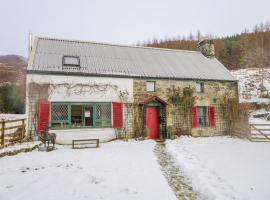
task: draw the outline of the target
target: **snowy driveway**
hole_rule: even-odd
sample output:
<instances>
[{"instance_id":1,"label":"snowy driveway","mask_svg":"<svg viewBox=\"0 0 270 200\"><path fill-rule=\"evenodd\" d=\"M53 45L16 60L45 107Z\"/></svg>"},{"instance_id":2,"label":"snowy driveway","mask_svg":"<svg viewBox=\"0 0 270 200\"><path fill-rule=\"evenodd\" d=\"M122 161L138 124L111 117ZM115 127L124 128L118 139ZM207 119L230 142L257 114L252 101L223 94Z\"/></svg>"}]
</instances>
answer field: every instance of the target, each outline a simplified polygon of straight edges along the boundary
<instances>
[{"instance_id":1,"label":"snowy driveway","mask_svg":"<svg viewBox=\"0 0 270 200\"><path fill-rule=\"evenodd\" d=\"M270 143L251 142L235 138L223 137L195 138L189 137L185 137L172 141L168 141L167 146L168 150L175 158L178 162L180 169L184 172L185 176L202 199L213 200L211 199L221 200L231 199L256 200L270 200Z\"/></svg>"},{"instance_id":2,"label":"snowy driveway","mask_svg":"<svg viewBox=\"0 0 270 200\"><path fill-rule=\"evenodd\" d=\"M54 200L58 199L71 200L87 199L96 200L151 200L174 200L176 197L163 176L153 150L155 143L151 141L131 142L125 142L117 141L112 143L101 144L101 148L97 149L85 149L73 150L69 147L57 146L58 150L51 152L40 152L22 153L18 155L9 157L9 156L0 159L0 200L22 200L27 199L32 200Z\"/></svg>"}]
</instances>

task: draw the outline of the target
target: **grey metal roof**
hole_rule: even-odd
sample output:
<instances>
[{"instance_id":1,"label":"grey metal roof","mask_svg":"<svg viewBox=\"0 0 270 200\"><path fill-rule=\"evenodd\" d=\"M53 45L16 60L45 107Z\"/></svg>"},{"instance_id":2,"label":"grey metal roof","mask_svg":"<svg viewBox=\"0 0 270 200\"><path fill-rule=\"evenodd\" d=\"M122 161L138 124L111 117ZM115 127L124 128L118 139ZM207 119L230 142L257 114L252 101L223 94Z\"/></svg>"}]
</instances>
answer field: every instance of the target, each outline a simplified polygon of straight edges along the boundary
<instances>
[{"instance_id":1,"label":"grey metal roof","mask_svg":"<svg viewBox=\"0 0 270 200\"><path fill-rule=\"evenodd\" d=\"M98 43L82 41L56 39L50 38L44 38L38 37L35 40L32 56L31 62L29 62L28 71L42 72L73 73L98 75L115 76L149 77L156 78L165 78L213 80L222 80L235 81L235 79L225 67L215 58L207 58L197 51L188 51L174 50L155 48L129 46ZM70 69L63 70L62 59L64 55L69 56L78 56L80 60L81 69L78 71Z\"/></svg>"}]
</instances>

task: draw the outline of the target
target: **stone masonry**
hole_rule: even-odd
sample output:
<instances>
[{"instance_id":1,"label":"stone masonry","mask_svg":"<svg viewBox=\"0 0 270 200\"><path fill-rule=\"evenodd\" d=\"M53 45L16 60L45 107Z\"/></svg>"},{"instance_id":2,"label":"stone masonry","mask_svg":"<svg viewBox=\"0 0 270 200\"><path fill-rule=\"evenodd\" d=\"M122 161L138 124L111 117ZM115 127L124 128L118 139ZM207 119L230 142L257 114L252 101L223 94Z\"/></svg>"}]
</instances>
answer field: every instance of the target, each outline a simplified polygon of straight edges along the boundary
<instances>
[{"instance_id":1,"label":"stone masonry","mask_svg":"<svg viewBox=\"0 0 270 200\"><path fill-rule=\"evenodd\" d=\"M202 93L194 92L195 100L194 106L215 106L215 111L216 127L214 128L205 127L201 128L195 128L191 129L192 136L207 136L223 134L227 132L228 124L227 126L228 120L224 116L224 112L220 106L220 102L224 96L229 95L232 97L237 97L237 82L210 81L204 81L204 92ZM149 80L150 81L155 81L156 88L155 92L146 92L146 85L147 79L134 79L134 102L141 102L146 100L153 96L157 96L168 103L169 92L168 89L173 87L182 89L186 87L191 87L195 92L196 81L188 80L167 80L163 79ZM174 110L172 105L169 104L167 107L167 127L175 127L175 122L173 114ZM191 123L187 123L191 125Z\"/></svg>"}]
</instances>

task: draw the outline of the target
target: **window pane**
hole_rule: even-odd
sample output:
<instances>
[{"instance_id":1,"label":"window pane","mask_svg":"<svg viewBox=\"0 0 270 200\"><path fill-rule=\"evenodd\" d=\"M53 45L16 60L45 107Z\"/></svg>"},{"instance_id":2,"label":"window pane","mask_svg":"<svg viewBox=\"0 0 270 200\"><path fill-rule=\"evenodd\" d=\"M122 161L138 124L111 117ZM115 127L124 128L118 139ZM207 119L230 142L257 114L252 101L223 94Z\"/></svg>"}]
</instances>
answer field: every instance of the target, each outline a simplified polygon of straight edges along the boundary
<instances>
[{"instance_id":1,"label":"window pane","mask_svg":"<svg viewBox=\"0 0 270 200\"><path fill-rule=\"evenodd\" d=\"M111 117L111 105L109 104L97 104L96 107L96 119L110 119Z\"/></svg>"},{"instance_id":2,"label":"window pane","mask_svg":"<svg viewBox=\"0 0 270 200\"><path fill-rule=\"evenodd\" d=\"M84 108L84 112L85 126L93 126L93 106L91 105L86 106Z\"/></svg>"},{"instance_id":3,"label":"window pane","mask_svg":"<svg viewBox=\"0 0 270 200\"><path fill-rule=\"evenodd\" d=\"M51 111L52 109L51 120L54 121L68 121L68 105L66 104L52 104L52 107Z\"/></svg>"},{"instance_id":4,"label":"window pane","mask_svg":"<svg viewBox=\"0 0 270 200\"><path fill-rule=\"evenodd\" d=\"M57 122L54 122L50 125L54 128L68 128L68 122L59 122L61 123Z\"/></svg>"},{"instance_id":5,"label":"window pane","mask_svg":"<svg viewBox=\"0 0 270 200\"><path fill-rule=\"evenodd\" d=\"M204 83L196 83L196 92L204 92Z\"/></svg>"},{"instance_id":6,"label":"window pane","mask_svg":"<svg viewBox=\"0 0 270 200\"><path fill-rule=\"evenodd\" d=\"M71 108L71 123L72 127L78 127L83 126L83 106L81 105L72 105Z\"/></svg>"},{"instance_id":7,"label":"window pane","mask_svg":"<svg viewBox=\"0 0 270 200\"><path fill-rule=\"evenodd\" d=\"M146 90L149 91L155 91L155 82L151 81L153 82L146 82Z\"/></svg>"},{"instance_id":8,"label":"window pane","mask_svg":"<svg viewBox=\"0 0 270 200\"><path fill-rule=\"evenodd\" d=\"M111 122L109 121L98 121L100 122L96 122L96 126L110 126L111 124Z\"/></svg>"},{"instance_id":9,"label":"window pane","mask_svg":"<svg viewBox=\"0 0 270 200\"><path fill-rule=\"evenodd\" d=\"M80 57L65 56L64 55L63 61L63 65L72 65L79 66L80 65L79 58Z\"/></svg>"},{"instance_id":10,"label":"window pane","mask_svg":"<svg viewBox=\"0 0 270 200\"><path fill-rule=\"evenodd\" d=\"M200 127L204 127L207 126L207 116L206 107L204 106L202 107L198 107L198 124Z\"/></svg>"}]
</instances>

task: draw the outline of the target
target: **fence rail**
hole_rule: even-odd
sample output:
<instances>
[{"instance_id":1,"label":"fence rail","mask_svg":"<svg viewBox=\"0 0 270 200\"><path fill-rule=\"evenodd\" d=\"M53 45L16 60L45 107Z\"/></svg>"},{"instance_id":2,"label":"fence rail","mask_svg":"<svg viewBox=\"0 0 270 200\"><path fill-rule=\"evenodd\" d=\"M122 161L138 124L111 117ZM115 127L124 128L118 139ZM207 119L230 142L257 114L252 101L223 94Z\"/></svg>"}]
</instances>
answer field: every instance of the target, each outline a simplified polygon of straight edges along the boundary
<instances>
[{"instance_id":1,"label":"fence rail","mask_svg":"<svg viewBox=\"0 0 270 200\"><path fill-rule=\"evenodd\" d=\"M250 124L250 138L249 136L250 141L263 142L270 142L270 124Z\"/></svg>"},{"instance_id":2,"label":"fence rail","mask_svg":"<svg viewBox=\"0 0 270 200\"><path fill-rule=\"evenodd\" d=\"M14 144L18 142L20 142L24 139L26 131L25 127L26 127L25 119L17 119L15 120L1 120L0 123L0 148L3 148Z\"/></svg>"}]
</instances>

